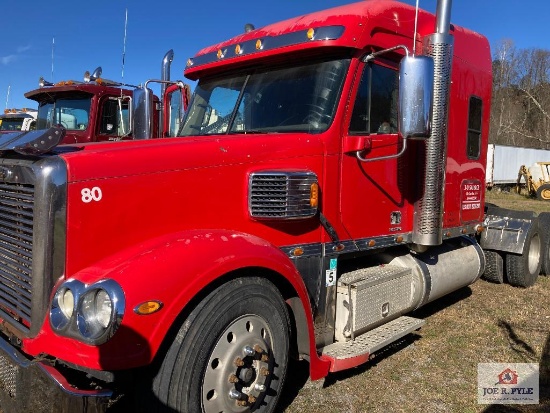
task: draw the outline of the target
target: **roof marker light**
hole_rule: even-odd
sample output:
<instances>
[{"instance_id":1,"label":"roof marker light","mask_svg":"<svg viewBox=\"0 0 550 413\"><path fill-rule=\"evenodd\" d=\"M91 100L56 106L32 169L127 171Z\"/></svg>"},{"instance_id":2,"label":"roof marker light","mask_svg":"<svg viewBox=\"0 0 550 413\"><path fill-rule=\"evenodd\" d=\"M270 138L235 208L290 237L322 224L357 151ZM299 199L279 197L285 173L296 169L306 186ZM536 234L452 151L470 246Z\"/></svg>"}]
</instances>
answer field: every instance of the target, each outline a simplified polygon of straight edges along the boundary
<instances>
[{"instance_id":1,"label":"roof marker light","mask_svg":"<svg viewBox=\"0 0 550 413\"><path fill-rule=\"evenodd\" d=\"M235 48L235 54L238 55L242 54L243 52L243 50L239 44L237 44Z\"/></svg>"},{"instance_id":2,"label":"roof marker light","mask_svg":"<svg viewBox=\"0 0 550 413\"><path fill-rule=\"evenodd\" d=\"M262 50L263 48L263 43L261 39L258 39L256 42L255 46L256 50Z\"/></svg>"},{"instance_id":3,"label":"roof marker light","mask_svg":"<svg viewBox=\"0 0 550 413\"><path fill-rule=\"evenodd\" d=\"M312 28L308 29L308 30L306 34L308 39L310 40L314 40L315 32L316 31Z\"/></svg>"}]
</instances>

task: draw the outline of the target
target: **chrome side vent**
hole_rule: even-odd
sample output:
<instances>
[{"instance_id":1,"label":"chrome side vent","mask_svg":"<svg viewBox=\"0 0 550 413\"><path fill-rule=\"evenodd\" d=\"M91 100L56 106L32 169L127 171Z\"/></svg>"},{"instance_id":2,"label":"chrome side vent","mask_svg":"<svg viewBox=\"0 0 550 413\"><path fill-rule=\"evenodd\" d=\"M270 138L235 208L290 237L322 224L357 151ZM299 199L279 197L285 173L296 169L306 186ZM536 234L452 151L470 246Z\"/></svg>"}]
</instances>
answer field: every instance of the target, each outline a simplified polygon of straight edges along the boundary
<instances>
[{"instance_id":1,"label":"chrome side vent","mask_svg":"<svg viewBox=\"0 0 550 413\"><path fill-rule=\"evenodd\" d=\"M251 217L259 219L292 219L312 217L318 212L318 180L316 174L310 172L282 171L270 172L251 173L249 180L249 213Z\"/></svg>"}]
</instances>

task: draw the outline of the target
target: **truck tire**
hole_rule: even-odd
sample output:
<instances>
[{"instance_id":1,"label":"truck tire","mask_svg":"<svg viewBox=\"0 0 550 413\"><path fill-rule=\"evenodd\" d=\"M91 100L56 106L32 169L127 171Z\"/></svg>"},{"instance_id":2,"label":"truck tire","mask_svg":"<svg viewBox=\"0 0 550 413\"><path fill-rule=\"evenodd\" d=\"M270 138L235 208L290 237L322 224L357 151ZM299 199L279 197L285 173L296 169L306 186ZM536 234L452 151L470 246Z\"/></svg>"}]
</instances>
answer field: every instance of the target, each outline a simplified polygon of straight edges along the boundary
<instances>
[{"instance_id":1,"label":"truck tire","mask_svg":"<svg viewBox=\"0 0 550 413\"><path fill-rule=\"evenodd\" d=\"M157 403L156 409L147 411L164 411L184 413L252 412L273 413L280 396L286 374L289 352L289 339L290 323L286 305L279 291L270 281L257 277L235 279L222 285L206 296L190 314L182 325L170 346L151 387Z\"/></svg>"},{"instance_id":2,"label":"truck tire","mask_svg":"<svg viewBox=\"0 0 550 413\"><path fill-rule=\"evenodd\" d=\"M496 251L484 250L486 262L485 270L483 276L484 279L493 283L502 284L504 281L504 261L502 255Z\"/></svg>"},{"instance_id":3,"label":"truck tire","mask_svg":"<svg viewBox=\"0 0 550 413\"><path fill-rule=\"evenodd\" d=\"M550 184L543 184L537 189L536 193L537 199L545 201L550 201Z\"/></svg>"},{"instance_id":4,"label":"truck tire","mask_svg":"<svg viewBox=\"0 0 550 413\"><path fill-rule=\"evenodd\" d=\"M534 285L537 279L541 269L541 260L542 242L539 231L538 223L538 219L534 219L528 231L522 253L521 255L517 254L507 253L505 266L507 279L511 285L525 288Z\"/></svg>"},{"instance_id":5,"label":"truck tire","mask_svg":"<svg viewBox=\"0 0 550 413\"><path fill-rule=\"evenodd\" d=\"M541 274L543 275L550 276L550 212L544 212L539 214L539 225L541 236L542 241L542 245Z\"/></svg>"}]
</instances>

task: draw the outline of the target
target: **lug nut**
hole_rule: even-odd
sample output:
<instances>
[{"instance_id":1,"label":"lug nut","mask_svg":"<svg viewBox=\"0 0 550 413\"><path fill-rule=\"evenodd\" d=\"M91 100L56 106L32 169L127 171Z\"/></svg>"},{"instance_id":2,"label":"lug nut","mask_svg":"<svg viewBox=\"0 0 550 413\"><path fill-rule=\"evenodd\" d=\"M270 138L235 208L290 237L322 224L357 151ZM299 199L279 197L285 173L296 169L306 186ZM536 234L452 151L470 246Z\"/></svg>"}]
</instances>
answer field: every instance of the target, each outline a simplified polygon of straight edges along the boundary
<instances>
[{"instance_id":1,"label":"lug nut","mask_svg":"<svg viewBox=\"0 0 550 413\"><path fill-rule=\"evenodd\" d=\"M240 380L238 378L235 374L231 374L229 377L228 381L231 383L236 383Z\"/></svg>"},{"instance_id":2,"label":"lug nut","mask_svg":"<svg viewBox=\"0 0 550 413\"><path fill-rule=\"evenodd\" d=\"M242 367L244 365L244 361L239 357L237 357L234 362L234 364L238 367Z\"/></svg>"},{"instance_id":3,"label":"lug nut","mask_svg":"<svg viewBox=\"0 0 550 413\"><path fill-rule=\"evenodd\" d=\"M256 401L256 397L255 397L251 395L248 398L248 403L251 404L255 403Z\"/></svg>"},{"instance_id":4,"label":"lug nut","mask_svg":"<svg viewBox=\"0 0 550 413\"><path fill-rule=\"evenodd\" d=\"M245 346L243 349L244 354L247 356L251 356L255 354L255 352L253 348L249 346Z\"/></svg>"},{"instance_id":5,"label":"lug nut","mask_svg":"<svg viewBox=\"0 0 550 413\"><path fill-rule=\"evenodd\" d=\"M264 392L266 390L266 386L262 384L255 384L254 389L259 392Z\"/></svg>"},{"instance_id":6,"label":"lug nut","mask_svg":"<svg viewBox=\"0 0 550 413\"><path fill-rule=\"evenodd\" d=\"M270 373L268 369L264 367L263 366L260 370L260 374L263 376L268 376Z\"/></svg>"},{"instance_id":7,"label":"lug nut","mask_svg":"<svg viewBox=\"0 0 550 413\"><path fill-rule=\"evenodd\" d=\"M255 352L260 353L264 353L264 351L257 343L254 347Z\"/></svg>"},{"instance_id":8,"label":"lug nut","mask_svg":"<svg viewBox=\"0 0 550 413\"><path fill-rule=\"evenodd\" d=\"M239 400L238 402L237 400L237 405L243 407L247 406L248 404L249 403L245 400Z\"/></svg>"},{"instance_id":9,"label":"lug nut","mask_svg":"<svg viewBox=\"0 0 550 413\"><path fill-rule=\"evenodd\" d=\"M261 359L262 362L267 362L269 359L268 355L266 354L262 354Z\"/></svg>"},{"instance_id":10,"label":"lug nut","mask_svg":"<svg viewBox=\"0 0 550 413\"><path fill-rule=\"evenodd\" d=\"M242 398L242 393L234 389L231 389L229 392L229 398L236 400L238 400Z\"/></svg>"}]
</instances>

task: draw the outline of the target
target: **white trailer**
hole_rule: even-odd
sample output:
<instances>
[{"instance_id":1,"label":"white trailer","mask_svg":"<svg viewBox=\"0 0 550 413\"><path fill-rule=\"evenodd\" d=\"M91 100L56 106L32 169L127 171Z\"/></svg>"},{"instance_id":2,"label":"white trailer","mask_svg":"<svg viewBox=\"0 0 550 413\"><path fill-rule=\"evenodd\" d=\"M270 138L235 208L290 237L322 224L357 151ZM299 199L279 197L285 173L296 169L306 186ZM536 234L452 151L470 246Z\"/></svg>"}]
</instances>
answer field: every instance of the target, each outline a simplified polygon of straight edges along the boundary
<instances>
[{"instance_id":1,"label":"white trailer","mask_svg":"<svg viewBox=\"0 0 550 413\"><path fill-rule=\"evenodd\" d=\"M538 162L550 162L550 150L537 149L520 147L509 146L494 144L489 144L488 148L486 174L486 183L487 187L491 187L499 185L504 186L516 184L520 167L524 164L527 168Z\"/></svg>"}]
</instances>

